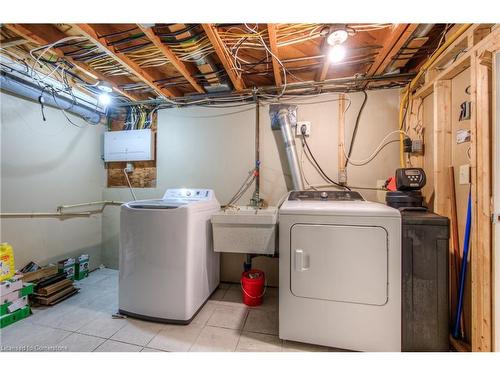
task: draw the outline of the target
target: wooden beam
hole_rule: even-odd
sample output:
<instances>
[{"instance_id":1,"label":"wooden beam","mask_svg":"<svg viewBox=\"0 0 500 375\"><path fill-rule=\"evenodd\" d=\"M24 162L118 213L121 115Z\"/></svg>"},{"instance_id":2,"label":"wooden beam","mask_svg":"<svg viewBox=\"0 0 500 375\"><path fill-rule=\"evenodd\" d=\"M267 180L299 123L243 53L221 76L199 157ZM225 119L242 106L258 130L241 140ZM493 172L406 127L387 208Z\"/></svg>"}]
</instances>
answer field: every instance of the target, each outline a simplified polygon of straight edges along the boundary
<instances>
[{"instance_id":1,"label":"wooden beam","mask_svg":"<svg viewBox=\"0 0 500 375\"><path fill-rule=\"evenodd\" d=\"M322 50L324 55L323 62L316 74L315 79L315 81L320 82L324 81L326 79L327 75L329 69L331 64L329 60L329 55L328 51L329 47L326 41L326 37L324 39L321 46L321 50Z\"/></svg>"},{"instance_id":2,"label":"wooden beam","mask_svg":"<svg viewBox=\"0 0 500 375\"><path fill-rule=\"evenodd\" d=\"M492 192L491 188L492 174L491 164L492 134L492 104L491 99L492 87L491 52L486 51L482 54L476 53L471 57L471 95L472 105L471 128L471 165L473 212L471 259L471 303L472 324L471 341L472 351L483 351L488 352L492 350L492 234L491 209Z\"/></svg>"},{"instance_id":3,"label":"wooden beam","mask_svg":"<svg viewBox=\"0 0 500 375\"><path fill-rule=\"evenodd\" d=\"M27 40L21 37L13 37L11 38L6 38L2 40L1 41L0 43L2 48L7 48L22 45L29 42Z\"/></svg>"},{"instance_id":4,"label":"wooden beam","mask_svg":"<svg viewBox=\"0 0 500 375\"><path fill-rule=\"evenodd\" d=\"M373 76L379 69L382 65L393 48L401 37L402 37L408 26L408 24L398 24L392 31L386 40L382 48L378 53L376 59L370 67L366 75L369 76Z\"/></svg>"},{"instance_id":5,"label":"wooden beam","mask_svg":"<svg viewBox=\"0 0 500 375\"><path fill-rule=\"evenodd\" d=\"M268 34L271 51L279 60L279 53L277 43L276 24L267 24ZM274 77L276 86L279 87L282 85L281 68L276 58L272 57L272 61Z\"/></svg>"},{"instance_id":6,"label":"wooden beam","mask_svg":"<svg viewBox=\"0 0 500 375\"><path fill-rule=\"evenodd\" d=\"M198 93L204 93L204 90L197 82L192 76L193 72L188 66L175 55L169 47L162 43L161 39L155 34L152 28L138 24L138 26L146 36L162 53L170 62L177 70L180 73L184 76L192 86Z\"/></svg>"},{"instance_id":7,"label":"wooden beam","mask_svg":"<svg viewBox=\"0 0 500 375\"><path fill-rule=\"evenodd\" d=\"M452 164L452 124L451 115L452 109L451 80L437 81L434 88L434 144L433 148L434 154L434 183L435 189L434 212L443 216L449 217L451 213L450 200L450 195L448 183L448 166Z\"/></svg>"},{"instance_id":8,"label":"wooden beam","mask_svg":"<svg viewBox=\"0 0 500 375\"><path fill-rule=\"evenodd\" d=\"M245 85L242 79L235 72L235 68L233 64L231 59L230 59L222 41L214 25L212 24L201 24L205 32L213 46L217 55L230 79L236 91L240 91L245 89Z\"/></svg>"},{"instance_id":9,"label":"wooden beam","mask_svg":"<svg viewBox=\"0 0 500 375\"><path fill-rule=\"evenodd\" d=\"M484 50L488 50L492 51L500 49L500 28L495 28L490 34L480 41L473 47L461 55L452 63L438 73L431 81L427 82L418 89L414 95L414 97L420 97L424 98L433 92L433 86L435 81L447 79L451 79L471 66L471 58L477 51ZM475 32L478 28L475 24L463 34L444 52L428 70L431 70L444 64L457 53L450 53L457 50L458 46L466 43L469 39L471 34Z\"/></svg>"},{"instance_id":10,"label":"wooden beam","mask_svg":"<svg viewBox=\"0 0 500 375\"><path fill-rule=\"evenodd\" d=\"M155 81L153 76L125 54L117 51L117 49L113 46L108 46L107 42L104 37L100 37L91 24L73 24L74 28L82 35L86 37L99 47L128 71L129 71L142 81L145 83L161 96L171 97L175 97L177 93L170 89L160 87Z\"/></svg>"},{"instance_id":11,"label":"wooden beam","mask_svg":"<svg viewBox=\"0 0 500 375\"><path fill-rule=\"evenodd\" d=\"M419 25L417 24L409 24L404 31L400 37L392 47L386 57L382 61L379 67L376 69L375 74L376 75L384 74L386 69L390 66L394 58L404 45L408 42L415 31Z\"/></svg>"},{"instance_id":12,"label":"wooden beam","mask_svg":"<svg viewBox=\"0 0 500 375\"><path fill-rule=\"evenodd\" d=\"M59 48L52 48L52 50L57 56L66 60L88 75L96 77L96 79L108 82L110 84L114 91L134 101L140 100L140 98L119 88L118 83L113 80L113 78L108 77L98 71L93 69L85 64L76 60L69 56L65 56L63 51ZM30 42L34 44L45 45L53 43L65 36L65 35L56 36L56 37L43 36L34 32L31 27L34 25L14 24L4 24L3 26Z\"/></svg>"}]
</instances>

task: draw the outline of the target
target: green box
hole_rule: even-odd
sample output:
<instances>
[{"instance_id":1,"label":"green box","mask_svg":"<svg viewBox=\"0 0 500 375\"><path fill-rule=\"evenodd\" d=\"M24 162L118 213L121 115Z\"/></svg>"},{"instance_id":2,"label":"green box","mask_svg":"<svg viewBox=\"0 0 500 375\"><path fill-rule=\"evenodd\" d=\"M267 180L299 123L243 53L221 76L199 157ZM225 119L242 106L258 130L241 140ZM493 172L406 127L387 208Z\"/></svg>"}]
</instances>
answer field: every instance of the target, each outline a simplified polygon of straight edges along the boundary
<instances>
[{"instance_id":1,"label":"green box","mask_svg":"<svg viewBox=\"0 0 500 375\"><path fill-rule=\"evenodd\" d=\"M28 304L28 298L27 296L23 296L18 299L18 300L11 302L6 302L0 305L0 316L3 315L8 314L10 313L8 309L10 305L11 305L14 303L20 303L21 298L22 300L21 304L22 303L26 305Z\"/></svg>"},{"instance_id":2,"label":"green box","mask_svg":"<svg viewBox=\"0 0 500 375\"><path fill-rule=\"evenodd\" d=\"M58 262L58 271L60 274L64 273L66 274L68 279L74 280L75 276L75 259L73 258L68 258Z\"/></svg>"},{"instance_id":3,"label":"green box","mask_svg":"<svg viewBox=\"0 0 500 375\"><path fill-rule=\"evenodd\" d=\"M34 293L34 285L33 283L25 282L23 285L23 286L19 292L19 297L23 297Z\"/></svg>"},{"instance_id":4,"label":"green box","mask_svg":"<svg viewBox=\"0 0 500 375\"><path fill-rule=\"evenodd\" d=\"M75 280L81 280L87 277L88 277L89 271L89 255L85 254L83 254L76 258L75 273Z\"/></svg>"},{"instance_id":5,"label":"green box","mask_svg":"<svg viewBox=\"0 0 500 375\"><path fill-rule=\"evenodd\" d=\"M3 328L8 326L29 316L31 312L29 305L24 307L12 313L0 316L0 328Z\"/></svg>"},{"instance_id":6,"label":"green box","mask_svg":"<svg viewBox=\"0 0 500 375\"><path fill-rule=\"evenodd\" d=\"M11 303L7 302L5 303L0 305L0 316L6 315L8 313L8 309L7 309L9 304Z\"/></svg>"}]
</instances>

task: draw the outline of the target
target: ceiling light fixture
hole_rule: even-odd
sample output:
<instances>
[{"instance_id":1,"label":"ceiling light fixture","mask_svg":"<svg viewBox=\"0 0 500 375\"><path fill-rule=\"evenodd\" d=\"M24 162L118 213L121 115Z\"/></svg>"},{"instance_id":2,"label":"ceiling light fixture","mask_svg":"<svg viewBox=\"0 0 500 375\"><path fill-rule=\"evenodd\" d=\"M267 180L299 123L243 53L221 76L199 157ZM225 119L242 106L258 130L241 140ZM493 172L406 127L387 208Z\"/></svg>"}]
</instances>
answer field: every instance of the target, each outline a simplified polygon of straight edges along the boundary
<instances>
[{"instance_id":1,"label":"ceiling light fixture","mask_svg":"<svg viewBox=\"0 0 500 375\"><path fill-rule=\"evenodd\" d=\"M335 29L337 30L333 30L328 36L327 39L327 43L331 46L333 46L338 45L343 43L347 40L348 36L348 32L344 29Z\"/></svg>"},{"instance_id":2,"label":"ceiling light fixture","mask_svg":"<svg viewBox=\"0 0 500 375\"><path fill-rule=\"evenodd\" d=\"M101 91L106 93L110 93L113 91L112 86L108 83L104 81L99 81L97 84L97 88Z\"/></svg>"},{"instance_id":3,"label":"ceiling light fixture","mask_svg":"<svg viewBox=\"0 0 500 375\"><path fill-rule=\"evenodd\" d=\"M345 47L339 44L337 44L330 48L329 55L328 55L330 62L335 63L342 61L345 56L346 52L346 51Z\"/></svg>"},{"instance_id":4,"label":"ceiling light fixture","mask_svg":"<svg viewBox=\"0 0 500 375\"><path fill-rule=\"evenodd\" d=\"M104 92L99 95L99 103L105 107L106 107L110 104L112 100L111 96L108 93Z\"/></svg>"}]
</instances>

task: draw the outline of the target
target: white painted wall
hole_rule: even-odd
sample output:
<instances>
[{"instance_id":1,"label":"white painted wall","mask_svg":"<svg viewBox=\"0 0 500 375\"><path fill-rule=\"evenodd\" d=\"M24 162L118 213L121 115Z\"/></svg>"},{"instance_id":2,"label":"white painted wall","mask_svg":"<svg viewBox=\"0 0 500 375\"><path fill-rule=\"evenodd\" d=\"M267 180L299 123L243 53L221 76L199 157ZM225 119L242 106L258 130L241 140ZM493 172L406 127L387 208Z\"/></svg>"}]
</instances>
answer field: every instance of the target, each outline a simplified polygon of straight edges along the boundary
<instances>
[{"instance_id":1,"label":"white painted wall","mask_svg":"<svg viewBox=\"0 0 500 375\"><path fill-rule=\"evenodd\" d=\"M58 110L45 107L47 122L42 121L40 105L1 92L0 96L1 112L1 212L54 212L59 205L101 200L105 179L105 171L100 156L103 125L91 126L79 118L69 115L72 121L83 128L76 127L68 123L63 114ZM101 264L101 217L98 215L93 217L62 220L55 218L6 218L1 220L1 241L10 243L14 247L16 264L20 268L31 260L42 264L85 253L91 255L91 268Z\"/></svg>"},{"instance_id":2,"label":"white painted wall","mask_svg":"<svg viewBox=\"0 0 500 375\"><path fill-rule=\"evenodd\" d=\"M214 189L220 202L225 204L241 184L254 163L254 143L255 109L251 106L222 109L195 107L191 108L160 110L158 117L157 164L158 186L153 189L136 189L137 199L159 198L168 187L197 187ZM289 102L299 104L298 120L312 121L312 131L309 144L323 168L332 178L337 179L337 136L338 102L332 100L338 98L336 94L305 99L300 98ZM369 98L361 119L356 144L352 155L353 159L362 159L368 156L388 132L397 129L399 89L370 91ZM260 114L261 122L261 196L271 204L276 204L286 191L285 178L281 165L275 140L271 129L267 105L262 105ZM365 167L348 167L349 183L356 186L375 186L377 179L384 180L393 173L398 166L398 143L392 143L382 151L374 161ZM112 267L118 267L118 253L119 212L110 210L103 215L103 262ZM222 258L222 277L227 280L237 281L239 277L244 256L230 254ZM347 113L346 134L349 141L362 98L362 93L351 94L352 103ZM256 266L267 271L271 285L277 283L277 260L261 258L255 261ZM103 199L131 200L130 191L122 188L104 189ZM305 174L312 185L325 183L312 166L304 159ZM367 199L376 200L376 192L366 190L362 192ZM247 204L251 191L239 203Z\"/></svg>"}]
</instances>

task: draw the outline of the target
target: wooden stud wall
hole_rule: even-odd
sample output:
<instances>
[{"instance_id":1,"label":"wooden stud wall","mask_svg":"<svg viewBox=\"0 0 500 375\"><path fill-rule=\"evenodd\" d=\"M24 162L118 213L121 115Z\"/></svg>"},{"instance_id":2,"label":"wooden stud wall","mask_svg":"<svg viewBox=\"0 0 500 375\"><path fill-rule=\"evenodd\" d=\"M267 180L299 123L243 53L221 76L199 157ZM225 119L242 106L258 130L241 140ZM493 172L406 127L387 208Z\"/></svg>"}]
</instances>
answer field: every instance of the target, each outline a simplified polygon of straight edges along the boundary
<instances>
[{"instance_id":1,"label":"wooden stud wall","mask_svg":"<svg viewBox=\"0 0 500 375\"><path fill-rule=\"evenodd\" d=\"M473 207L473 223L471 265L472 316L480 318L472 319L472 351L492 351L492 290L491 277L492 273L491 238L491 178L492 174L491 167L491 80L491 52L484 51L480 57L476 52L471 61L471 90L475 107L472 112L471 134L472 138L471 163Z\"/></svg>"},{"instance_id":2,"label":"wooden stud wall","mask_svg":"<svg viewBox=\"0 0 500 375\"><path fill-rule=\"evenodd\" d=\"M475 25L450 47L451 52L446 52L428 72L425 83L414 95L414 100L422 100L429 95L433 96L433 148L432 152L433 164L433 175L434 211L442 215L450 216L449 180L447 174L448 166L452 164L452 144L454 137L452 130L452 93L451 80L470 67L470 74L472 111L470 124L471 128L471 186L473 206L473 217L470 254L470 272L471 288L466 298L470 299L471 310L470 323L471 327L470 338L470 351L493 351L492 278L492 180L493 176L492 165L492 54L500 50L500 28L491 29L482 25ZM443 68L439 68L460 49L466 45L467 51L463 53L451 63ZM411 160L413 165L427 165L428 152ZM467 343L451 340L453 346L460 350L469 350ZM410 128L418 123L418 116L409 115ZM458 205L465 205L467 201L459 200Z\"/></svg>"}]
</instances>

